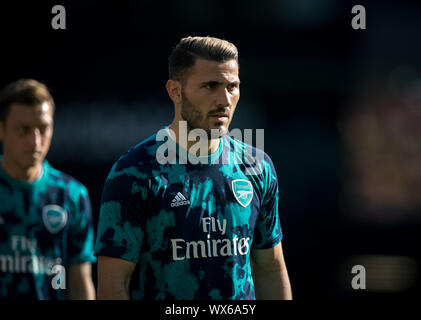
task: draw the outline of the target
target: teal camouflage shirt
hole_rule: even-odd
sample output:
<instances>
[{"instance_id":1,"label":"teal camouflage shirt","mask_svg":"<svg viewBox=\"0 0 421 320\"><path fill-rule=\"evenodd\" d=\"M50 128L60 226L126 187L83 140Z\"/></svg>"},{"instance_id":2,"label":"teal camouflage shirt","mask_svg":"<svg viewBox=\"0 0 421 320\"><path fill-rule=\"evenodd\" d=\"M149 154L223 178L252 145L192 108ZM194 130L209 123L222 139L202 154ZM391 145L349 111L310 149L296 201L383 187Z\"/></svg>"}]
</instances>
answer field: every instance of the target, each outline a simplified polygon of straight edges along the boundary
<instances>
[{"instance_id":1,"label":"teal camouflage shirt","mask_svg":"<svg viewBox=\"0 0 421 320\"><path fill-rule=\"evenodd\" d=\"M130 150L115 163L110 172L103 190L95 252L97 256L115 257L136 263L130 286L131 299L255 299L255 295L250 263L250 252L254 249L263 249L273 247L281 241L282 235L278 214L278 183L273 163L265 153L229 136L223 137L217 151L207 157L197 157L190 162L190 155L169 139L160 139L156 133ZM251 156L259 160L253 166Z\"/></svg>"},{"instance_id":2,"label":"teal camouflage shirt","mask_svg":"<svg viewBox=\"0 0 421 320\"><path fill-rule=\"evenodd\" d=\"M45 159L43 163L43 172L37 180L31 183L13 179L0 167L0 299L64 299L65 289L54 289L52 282L58 280L55 287L59 288L60 282L58 278L64 274L54 270L52 266L59 265L65 268L69 265L96 261L93 252L93 231L90 202L86 188L73 178L51 167Z\"/></svg>"}]
</instances>

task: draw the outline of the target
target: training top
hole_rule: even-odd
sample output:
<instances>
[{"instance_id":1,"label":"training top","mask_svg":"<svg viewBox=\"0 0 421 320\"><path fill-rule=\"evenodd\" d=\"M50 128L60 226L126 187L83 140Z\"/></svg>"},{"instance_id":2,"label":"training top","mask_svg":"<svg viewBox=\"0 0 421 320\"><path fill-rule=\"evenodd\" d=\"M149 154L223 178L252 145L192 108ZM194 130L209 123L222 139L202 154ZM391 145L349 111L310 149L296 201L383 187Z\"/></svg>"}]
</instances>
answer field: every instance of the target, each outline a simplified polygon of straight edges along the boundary
<instances>
[{"instance_id":1,"label":"training top","mask_svg":"<svg viewBox=\"0 0 421 320\"><path fill-rule=\"evenodd\" d=\"M64 276L68 266L85 262L96 262L93 252L93 243L94 239L91 215L91 206L87 190L83 185L71 177L51 167L48 162L44 159L42 172L37 180L31 183L15 179L9 176L0 165L0 299L56 300L65 298L65 292L69 284L60 280Z\"/></svg>"},{"instance_id":2,"label":"training top","mask_svg":"<svg viewBox=\"0 0 421 320\"><path fill-rule=\"evenodd\" d=\"M180 147L170 138L167 127L132 148L113 165L103 189L95 250L95 255L119 258L136 263L129 288L131 299L170 299L182 300L205 299L256 299L250 264L250 252L254 249L264 249L274 247L283 239L278 214L278 183L273 163L266 153L227 135L221 138L218 150L208 156L196 157Z\"/></svg>"}]
</instances>

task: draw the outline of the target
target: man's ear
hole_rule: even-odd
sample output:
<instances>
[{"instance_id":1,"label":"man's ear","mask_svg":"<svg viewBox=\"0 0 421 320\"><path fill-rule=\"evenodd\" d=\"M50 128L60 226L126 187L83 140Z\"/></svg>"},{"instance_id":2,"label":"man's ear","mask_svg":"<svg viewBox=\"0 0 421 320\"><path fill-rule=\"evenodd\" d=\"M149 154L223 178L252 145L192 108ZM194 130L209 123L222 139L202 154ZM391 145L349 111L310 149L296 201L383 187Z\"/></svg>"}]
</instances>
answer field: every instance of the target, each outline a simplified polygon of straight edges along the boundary
<instances>
[{"instance_id":1,"label":"man's ear","mask_svg":"<svg viewBox=\"0 0 421 320\"><path fill-rule=\"evenodd\" d=\"M180 82L181 81L169 79L166 84L166 88L169 96L175 105L181 104L182 102L182 95L181 90L182 92L182 86Z\"/></svg>"}]
</instances>

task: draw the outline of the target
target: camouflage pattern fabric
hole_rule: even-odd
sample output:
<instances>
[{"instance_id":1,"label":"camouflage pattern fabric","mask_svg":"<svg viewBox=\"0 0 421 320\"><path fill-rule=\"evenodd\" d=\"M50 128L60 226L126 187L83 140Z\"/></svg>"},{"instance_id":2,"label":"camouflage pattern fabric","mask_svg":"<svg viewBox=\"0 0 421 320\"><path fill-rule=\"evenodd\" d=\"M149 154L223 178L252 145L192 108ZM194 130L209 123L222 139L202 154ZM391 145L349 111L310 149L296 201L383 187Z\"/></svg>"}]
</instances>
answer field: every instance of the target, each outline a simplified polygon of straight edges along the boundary
<instances>
[{"instance_id":1,"label":"camouflage pattern fabric","mask_svg":"<svg viewBox=\"0 0 421 320\"><path fill-rule=\"evenodd\" d=\"M136 263L130 286L131 299L255 299L254 287L250 264L250 252L254 249L263 249L273 247L283 239L278 214L278 183L273 163L265 153L228 136L222 138L217 151L195 164L185 160L187 152L179 147L165 149L155 134L130 150L113 165L106 182L102 195L99 224L95 249L95 254L123 259ZM262 157L253 167L246 158L256 153ZM164 157L171 159L168 164L158 160Z\"/></svg>"}]
</instances>

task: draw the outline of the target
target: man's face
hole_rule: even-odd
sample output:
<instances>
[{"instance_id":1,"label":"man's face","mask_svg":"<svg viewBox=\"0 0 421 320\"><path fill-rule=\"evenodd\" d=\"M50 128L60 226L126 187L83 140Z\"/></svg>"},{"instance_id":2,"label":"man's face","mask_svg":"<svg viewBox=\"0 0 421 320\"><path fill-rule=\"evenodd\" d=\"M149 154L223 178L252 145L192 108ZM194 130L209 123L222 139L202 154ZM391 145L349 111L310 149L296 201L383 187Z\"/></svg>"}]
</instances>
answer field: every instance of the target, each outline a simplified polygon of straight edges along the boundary
<instances>
[{"instance_id":1,"label":"man's face","mask_svg":"<svg viewBox=\"0 0 421 320\"><path fill-rule=\"evenodd\" d=\"M188 74L182 89L182 97L181 116L187 123L189 129L199 128L205 130L210 138L211 129L218 129L221 135L226 134L240 96L238 64L234 59L223 63L201 59L197 59L194 65Z\"/></svg>"},{"instance_id":2,"label":"man's face","mask_svg":"<svg viewBox=\"0 0 421 320\"><path fill-rule=\"evenodd\" d=\"M4 160L7 156L8 161L12 161L15 165L21 169L27 169L35 166L41 163L47 154L49 149L53 132L53 110L49 103L46 102L35 106L29 106L18 104L12 104L8 115L4 123L0 121L0 138L3 142L3 146Z\"/></svg>"}]
</instances>

